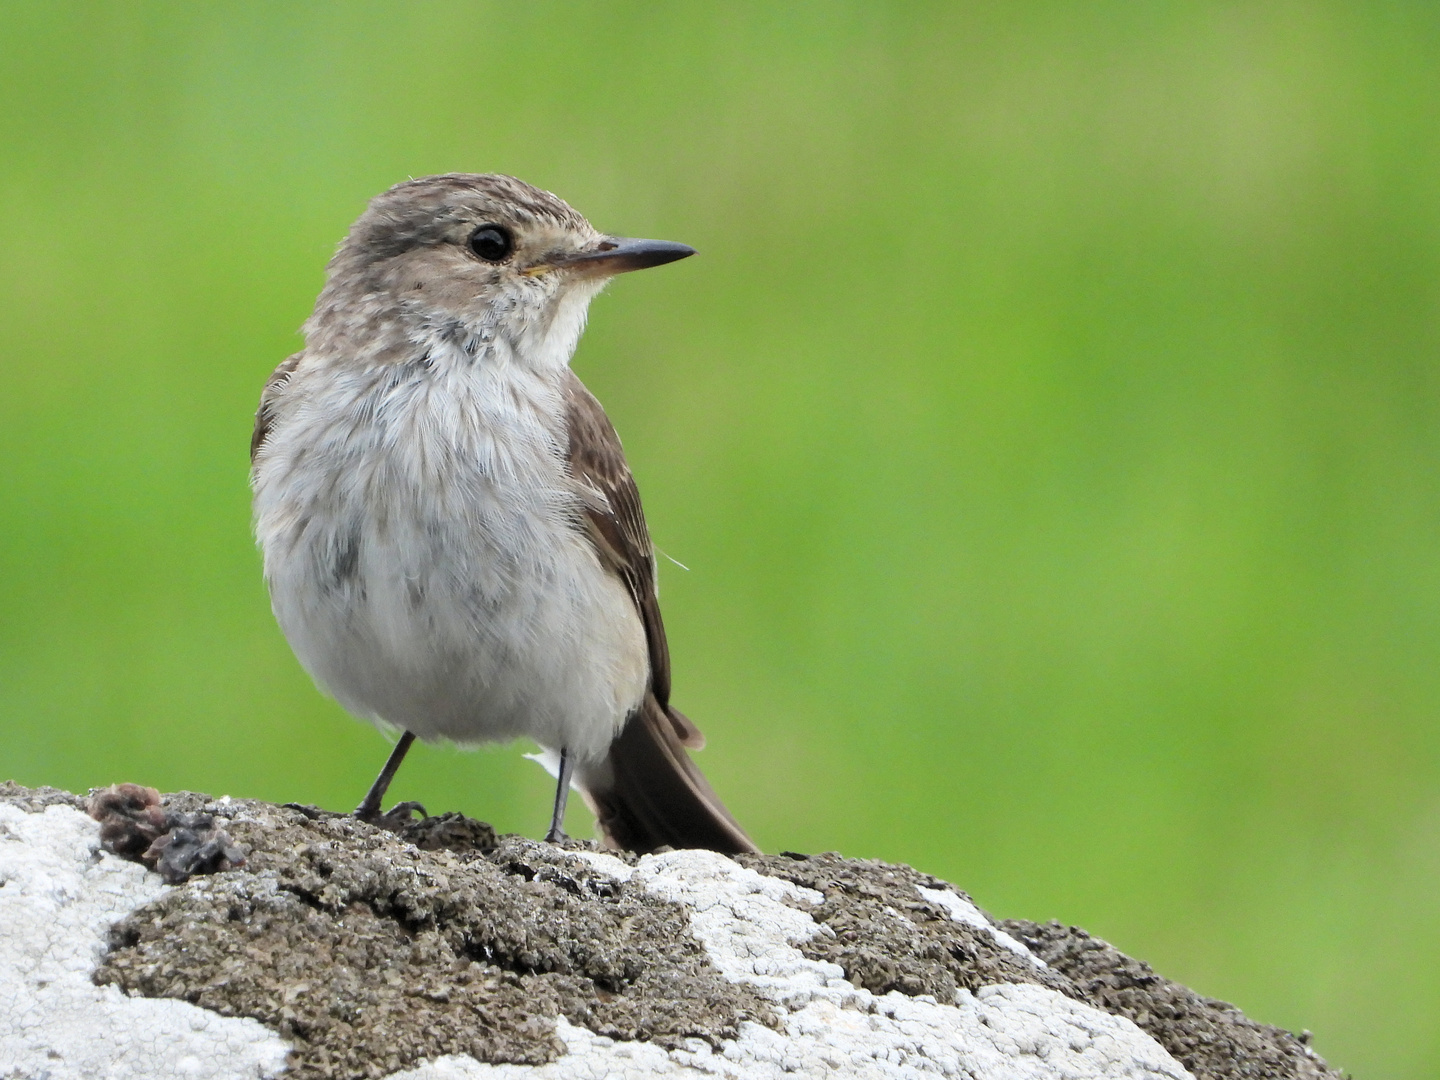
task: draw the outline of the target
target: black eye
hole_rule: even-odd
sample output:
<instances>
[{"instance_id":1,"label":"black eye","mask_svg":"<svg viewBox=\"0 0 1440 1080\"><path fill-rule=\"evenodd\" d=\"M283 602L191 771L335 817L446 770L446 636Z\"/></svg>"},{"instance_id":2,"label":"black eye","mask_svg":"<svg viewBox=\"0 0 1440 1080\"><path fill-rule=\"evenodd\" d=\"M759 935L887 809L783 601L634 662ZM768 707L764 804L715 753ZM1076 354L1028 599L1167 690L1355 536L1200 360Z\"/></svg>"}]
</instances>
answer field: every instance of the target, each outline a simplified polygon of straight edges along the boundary
<instances>
[{"instance_id":1,"label":"black eye","mask_svg":"<svg viewBox=\"0 0 1440 1080\"><path fill-rule=\"evenodd\" d=\"M508 230L500 226L487 224L479 227L469 237L469 247L478 257L491 262L500 262L509 256L514 245Z\"/></svg>"}]
</instances>

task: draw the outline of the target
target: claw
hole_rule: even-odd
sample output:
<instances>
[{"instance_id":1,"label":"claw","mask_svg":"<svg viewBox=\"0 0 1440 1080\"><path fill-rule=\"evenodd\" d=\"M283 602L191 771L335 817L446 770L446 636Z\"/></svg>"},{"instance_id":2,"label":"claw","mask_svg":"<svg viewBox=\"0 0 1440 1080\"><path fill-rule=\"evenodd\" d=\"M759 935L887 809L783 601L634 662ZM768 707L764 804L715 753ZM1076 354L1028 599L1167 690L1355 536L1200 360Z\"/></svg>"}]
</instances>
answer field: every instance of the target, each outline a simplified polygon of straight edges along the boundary
<instances>
[{"instance_id":1,"label":"claw","mask_svg":"<svg viewBox=\"0 0 1440 1080\"><path fill-rule=\"evenodd\" d=\"M398 829L412 822L414 813L418 811L422 819L429 816L425 808L420 802L407 801L396 804L388 811L382 814L377 811L368 811L363 807L356 810L352 815L357 819L382 828L392 830Z\"/></svg>"}]
</instances>

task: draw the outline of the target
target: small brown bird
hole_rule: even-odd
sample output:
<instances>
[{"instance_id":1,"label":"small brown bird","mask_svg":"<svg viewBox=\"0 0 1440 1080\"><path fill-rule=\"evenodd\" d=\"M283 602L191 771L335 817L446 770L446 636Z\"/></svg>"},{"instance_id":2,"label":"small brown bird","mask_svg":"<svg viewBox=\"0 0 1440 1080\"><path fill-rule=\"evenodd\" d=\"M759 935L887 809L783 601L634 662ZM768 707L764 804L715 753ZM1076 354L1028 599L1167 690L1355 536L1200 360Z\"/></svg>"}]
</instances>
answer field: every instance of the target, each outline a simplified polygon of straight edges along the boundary
<instances>
[{"instance_id":1,"label":"small brown bird","mask_svg":"<svg viewBox=\"0 0 1440 1080\"><path fill-rule=\"evenodd\" d=\"M251 445L256 530L275 616L301 663L320 686L356 715L403 734L356 814L378 819L384 792L414 737L467 744L529 736L547 751L560 778L547 839L558 839L571 782L592 806L607 844L641 852L665 845L736 852L757 850L685 752L704 744L697 727L670 705L670 663L658 602L655 560L638 493L617 435L600 405L568 367L594 296L617 274L672 262L695 253L686 245L603 235L561 199L508 176L452 174L403 182L372 200L329 263L327 282L304 329L307 347L278 366L263 391Z\"/></svg>"}]
</instances>

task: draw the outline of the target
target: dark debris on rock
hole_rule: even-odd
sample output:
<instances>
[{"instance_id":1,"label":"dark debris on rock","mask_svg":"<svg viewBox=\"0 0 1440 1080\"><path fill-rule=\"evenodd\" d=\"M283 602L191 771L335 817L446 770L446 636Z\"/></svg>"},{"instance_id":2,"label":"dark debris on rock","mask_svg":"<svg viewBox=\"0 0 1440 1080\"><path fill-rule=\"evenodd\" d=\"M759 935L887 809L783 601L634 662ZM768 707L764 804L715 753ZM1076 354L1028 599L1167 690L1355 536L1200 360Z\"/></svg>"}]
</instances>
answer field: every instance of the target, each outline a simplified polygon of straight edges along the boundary
<instances>
[{"instance_id":1,"label":"dark debris on rock","mask_svg":"<svg viewBox=\"0 0 1440 1080\"><path fill-rule=\"evenodd\" d=\"M100 825L101 843L114 854L139 862L159 873L168 884L180 884L197 874L212 874L244 866L246 856L210 813L184 811L165 803L157 790L129 782L93 791L84 808Z\"/></svg>"}]
</instances>

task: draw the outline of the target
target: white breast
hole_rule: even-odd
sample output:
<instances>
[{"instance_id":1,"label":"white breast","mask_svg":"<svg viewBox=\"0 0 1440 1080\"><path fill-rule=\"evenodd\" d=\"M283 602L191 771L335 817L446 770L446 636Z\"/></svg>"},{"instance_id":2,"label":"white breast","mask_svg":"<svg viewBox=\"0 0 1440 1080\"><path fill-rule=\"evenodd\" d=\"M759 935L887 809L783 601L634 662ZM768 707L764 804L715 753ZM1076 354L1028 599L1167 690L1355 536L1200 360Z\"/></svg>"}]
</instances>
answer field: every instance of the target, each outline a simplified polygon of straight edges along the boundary
<instances>
[{"instance_id":1,"label":"white breast","mask_svg":"<svg viewBox=\"0 0 1440 1080\"><path fill-rule=\"evenodd\" d=\"M505 361L503 353L482 353L478 359L450 345L433 348L426 362L355 369L302 364L284 390L255 475L256 526L275 615L301 663L318 683L356 715L427 737L470 743L527 736L550 748L568 747L583 759L598 759L645 691L649 666L643 627L623 584L604 569L577 525L577 499L565 470L559 380Z\"/></svg>"}]
</instances>

